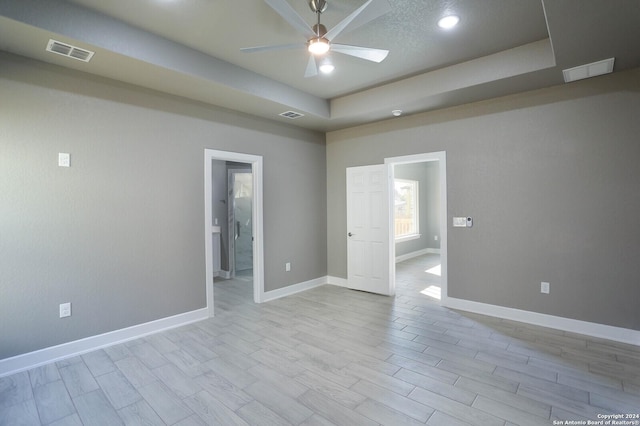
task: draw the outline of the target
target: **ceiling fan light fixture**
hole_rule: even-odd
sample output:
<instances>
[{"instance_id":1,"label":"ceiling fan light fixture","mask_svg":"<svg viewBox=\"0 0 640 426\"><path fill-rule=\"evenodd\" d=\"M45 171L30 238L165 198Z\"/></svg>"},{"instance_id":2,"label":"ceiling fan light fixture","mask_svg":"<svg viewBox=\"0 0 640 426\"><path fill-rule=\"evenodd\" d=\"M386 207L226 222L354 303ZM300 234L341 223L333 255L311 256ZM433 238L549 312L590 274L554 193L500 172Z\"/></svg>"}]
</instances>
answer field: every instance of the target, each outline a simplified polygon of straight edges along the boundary
<instances>
[{"instance_id":1,"label":"ceiling fan light fixture","mask_svg":"<svg viewBox=\"0 0 640 426\"><path fill-rule=\"evenodd\" d=\"M450 29L454 27L459 23L460 19L460 17L456 15L449 15L442 18L438 21L438 26L443 29Z\"/></svg>"},{"instance_id":2,"label":"ceiling fan light fixture","mask_svg":"<svg viewBox=\"0 0 640 426\"><path fill-rule=\"evenodd\" d=\"M322 37L314 38L309 40L308 45L308 51L315 55L322 55L329 51L330 47L329 42L326 38Z\"/></svg>"},{"instance_id":3,"label":"ceiling fan light fixture","mask_svg":"<svg viewBox=\"0 0 640 426\"><path fill-rule=\"evenodd\" d=\"M372 62L379 63L386 58L389 50L343 44L331 44L348 27L355 28L365 24L389 12L391 7L386 0L367 0L357 9L333 26L329 32L321 22L322 13L326 10L328 0L305 0L309 4L311 11L315 13L317 20L316 24L311 26L299 15L294 7L290 4L291 0L263 0L292 27L305 36L306 42L302 43L241 48L242 52L250 53L271 50L282 50L302 47L306 47L310 54L305 71L304 77L315 77L320 71L319 66L328 52L334 52L355 57ZM324 69L328 71L331 67L327 65Z\"/></svg>"}]
</instances>

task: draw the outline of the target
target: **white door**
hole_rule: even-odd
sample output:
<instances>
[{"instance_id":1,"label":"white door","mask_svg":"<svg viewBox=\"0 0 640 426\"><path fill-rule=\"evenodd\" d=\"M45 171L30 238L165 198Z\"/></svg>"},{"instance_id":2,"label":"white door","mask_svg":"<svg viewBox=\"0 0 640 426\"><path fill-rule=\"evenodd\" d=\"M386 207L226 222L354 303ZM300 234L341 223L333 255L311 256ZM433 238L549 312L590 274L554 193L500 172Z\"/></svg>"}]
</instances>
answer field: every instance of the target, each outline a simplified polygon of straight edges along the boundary
<instances>
[{"instance_id":1,"label":"white door","mask_svg":"<svg viewBox=\"0 0 640 426\"><path fill-rule=\"evenodd\" d=\"M391 272L389 250L390 227L389 212L389 169L387 165L368 166L347 168L347 220L348 288L387 295L394 295L393 281L390 276Z\"/></svg>"}]
</instances>

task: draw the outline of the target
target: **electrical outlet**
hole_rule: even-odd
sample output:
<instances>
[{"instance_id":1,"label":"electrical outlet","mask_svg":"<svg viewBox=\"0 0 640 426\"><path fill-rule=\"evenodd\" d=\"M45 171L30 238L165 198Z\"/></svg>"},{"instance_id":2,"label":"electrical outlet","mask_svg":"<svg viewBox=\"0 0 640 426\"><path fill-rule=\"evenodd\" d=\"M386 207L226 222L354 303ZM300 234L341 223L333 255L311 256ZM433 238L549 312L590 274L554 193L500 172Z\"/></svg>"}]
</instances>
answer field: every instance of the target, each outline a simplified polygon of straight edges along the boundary
<instances>
[{"instance_id":1,"label":"electrical outlet","mask_svg":"<svg viewBox=\"0 0 640 426\"><path fill-rule=\"evenodd\" d=\"M288 261L285 265L285 270L286 272L290 272L291 270L291 263L289 262Z\"/></svg>"},{"instance_id":2,"label":"electrical outlet","mask_svg":"<svg viewBox=\"0 0 640 426\"><path fill-rule=\"evenodd\" d=\"M438 241L439 238L438 235L435 235L434 238L435 241Z\"/></svg>"},{"instance_id":3,"label":"electrical outlet","mask_svg":"<svg viewBox=\"0 0 640 426\"><path fill-rule=\"evenodd\" d=\"M59 314L60 318L69 317L71 316L71 303L64 303L59 305Z\"/></svg>"},{"instance_id":4,"label":"electrical outlet","mask_svg":"<svg viewBox=\"0 0 640 426\"><path fill-rule=\"evenodd\" d=\"M550 290L550 286L549 282L541 282L540 291L540 292L545 294L549 294Z\"/></svg>"}]
</instances>

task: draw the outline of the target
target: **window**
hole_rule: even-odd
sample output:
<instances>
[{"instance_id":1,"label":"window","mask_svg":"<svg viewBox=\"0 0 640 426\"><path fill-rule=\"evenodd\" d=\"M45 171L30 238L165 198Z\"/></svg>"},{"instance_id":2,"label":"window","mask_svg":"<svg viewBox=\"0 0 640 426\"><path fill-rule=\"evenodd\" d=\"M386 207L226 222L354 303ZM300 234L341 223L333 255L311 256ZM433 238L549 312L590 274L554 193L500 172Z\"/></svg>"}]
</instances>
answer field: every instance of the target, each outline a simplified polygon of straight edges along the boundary
<instances>
[{"instance_id":1,"label":"window","mask_svg":"<svg viewBox=\"0 0 640 426\"><path fill-rule=\"evenodd\" d=\"M395 239L400 241L414 239L420 237L419 231L418 206L419 208L418 195L418 181L402 179L395 179L394 184L394 208L395 230Z\"/></svg>"}]
</instances>

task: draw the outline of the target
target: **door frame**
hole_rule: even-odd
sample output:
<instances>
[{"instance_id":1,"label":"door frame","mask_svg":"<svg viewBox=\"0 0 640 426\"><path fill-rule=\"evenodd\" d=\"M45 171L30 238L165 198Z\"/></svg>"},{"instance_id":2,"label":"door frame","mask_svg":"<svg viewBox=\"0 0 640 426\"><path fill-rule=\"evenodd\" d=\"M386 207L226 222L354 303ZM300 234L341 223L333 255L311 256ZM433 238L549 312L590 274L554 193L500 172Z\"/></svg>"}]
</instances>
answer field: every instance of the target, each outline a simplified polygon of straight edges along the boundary
<instances>
[{"instance_id":1,"label":"door frame","mask_svg":"<svg viewBox=\"0 0 640 426\"><path fill-rule=\"evenodd\" d=\"M447 264L447 231L448 227L447 216L447 194L446 171L446 151L435 152L395 157L385 158L384 163L390 168L389 173L391 177L389 181L389 194L390 198L389 203L389 218L390 222L389 226L390 238L389 256L390 278L395 289L395 240L393 186L394 178L394 165L439 161L440 211L440 240L441 274L441 294L440 305L446 305L448 297Z\"/></svg>"},{"instance_id":2,"label":"door frame","mask_svg":"<svg viewBox=\"0 0 640 426\"><path fill-rule=\"evenodd\" d=\"M205 253L205 278L206 300L209 317L214 317L213 256L213 247L211 235L213 230L212 217L213 208L212 189L212 160L219 160L251 164L253 184L252 214L253 232L253 294L255 303L261 303L264 299L264 266L263 233L263 160L262 156L233 152L208 149L204 149L204 201L205 213L204 217Z\"/></svg>"}]
</instances>

